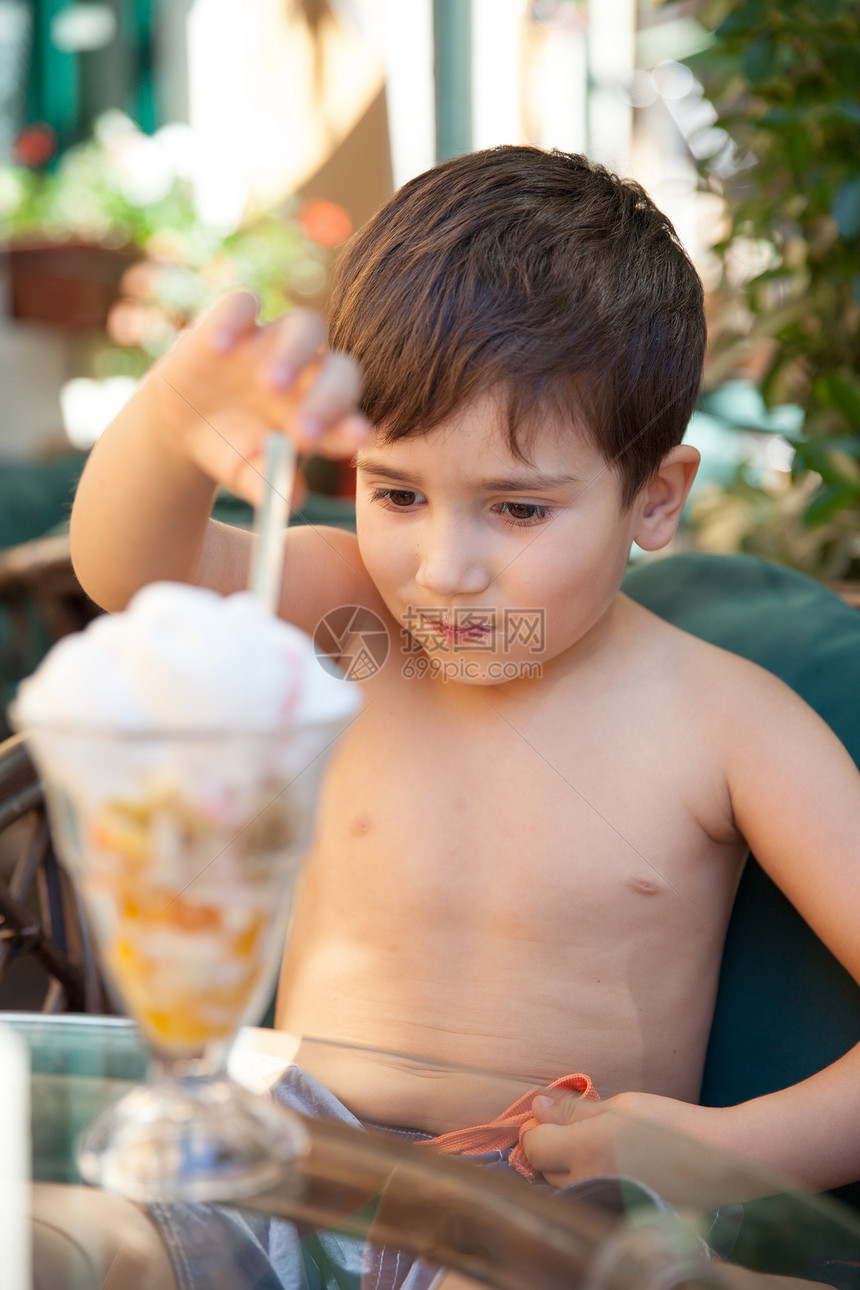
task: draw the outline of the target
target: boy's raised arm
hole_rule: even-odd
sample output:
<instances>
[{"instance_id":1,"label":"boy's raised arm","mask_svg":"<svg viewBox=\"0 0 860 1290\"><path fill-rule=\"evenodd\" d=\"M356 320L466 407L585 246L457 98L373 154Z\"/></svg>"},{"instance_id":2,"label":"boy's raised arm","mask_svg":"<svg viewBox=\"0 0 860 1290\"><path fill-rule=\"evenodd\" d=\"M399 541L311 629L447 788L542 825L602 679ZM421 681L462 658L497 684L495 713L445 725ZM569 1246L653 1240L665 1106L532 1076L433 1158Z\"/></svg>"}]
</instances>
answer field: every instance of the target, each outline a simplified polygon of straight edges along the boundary
<instances>
[{"instance_id":1,"label":"boy's raised arm","mask_svg":"<svg viewBox=\"0 0 860 1290\"><path fill-rule=\"evenodd\" d=\"M243 291L221 299L154 367L93 449L78 488L71 519L71 551L76 574L87 593L106 610L122 609L138 588L154 580L199 581L225 593L246 587L249 535L209 520L216 487L221 483L255 505L263 494L263 442L273 427L290 434L300 449L334 457L352 454L367 440L369 424L355 411L360 387L359 368L347 355L323 352L324 326L316 316L295 312L263 327L256 323L257 301Z\"/></svg>"}]
</instances>

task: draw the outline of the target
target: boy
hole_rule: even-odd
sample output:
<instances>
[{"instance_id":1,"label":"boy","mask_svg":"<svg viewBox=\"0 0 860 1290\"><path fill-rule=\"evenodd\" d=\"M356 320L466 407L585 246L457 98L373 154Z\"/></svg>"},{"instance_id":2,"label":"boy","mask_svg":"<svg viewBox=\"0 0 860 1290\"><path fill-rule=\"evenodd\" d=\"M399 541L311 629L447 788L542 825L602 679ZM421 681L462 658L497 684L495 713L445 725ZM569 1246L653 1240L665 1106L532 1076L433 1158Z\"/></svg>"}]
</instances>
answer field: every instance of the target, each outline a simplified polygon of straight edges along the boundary
<instances>
[{"instance_id":1,"label":"boy","mask_svg":"<svg viewBox=\"0 0 860 1290\"><path fill-rule=\"evenodd\" d=\"M697 395L705 340L701 283L669 224L640 189L575 156L510 146L455 159L408 183L353 240L337 268L326 354L319 325L300 313L260 328L249 296L226 298L161 361L91 454L72 513L73 558L82 585L106 609L120 609L141 585L159 578L198 582L226 593L247 587L253 537L208 519L217 481L256 501L264 433L283 426L303 449L357 457L357 534L297 527L287 537L280 613L312 634L329 610L354 605L383 620L392 646L386 663L364 682L365 706L334 756L283 966L277 1024L300 1034L429 1058L428 1067L308 1043L297 1060L359 1119L438 1134L488 1121L506 1107L505 1086L444 1069L444 1062L510 1074L513 1102L526 1075L545 1085L570 1072L587 1072L603 1101L537 1101L523 1147L530 1166L556 1187L615 1170L617 1111L691 1136L823 1190L860 1177L860 1047L800 1086L718 1111L696 1105L725 930L747 846L858 980L860 776L841 744L792 691L758 668L674 629L618 592L632 543L656 551L671 541L699 459L681 440Z\"/></svg>"}]
</instances>

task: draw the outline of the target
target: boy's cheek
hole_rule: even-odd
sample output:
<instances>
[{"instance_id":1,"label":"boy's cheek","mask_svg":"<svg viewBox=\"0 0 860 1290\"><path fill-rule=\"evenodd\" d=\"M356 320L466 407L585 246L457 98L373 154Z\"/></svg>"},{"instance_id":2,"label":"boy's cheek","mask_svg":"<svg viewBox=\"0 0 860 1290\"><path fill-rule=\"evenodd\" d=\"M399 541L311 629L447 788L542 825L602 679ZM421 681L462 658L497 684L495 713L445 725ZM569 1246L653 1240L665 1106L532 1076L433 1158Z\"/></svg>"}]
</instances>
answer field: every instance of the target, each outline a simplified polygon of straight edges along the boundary
<instances>
[{"instance_id":1,"label":"boy's cheek","mask_svg":"<svg viewBox=\"0 0 860 1290\"><path fill-rule=\"evenodd\" d=\"M403 558L387 536L379 532L372 520L362 522L358 514L356 529L360 556L366 572L394 616L399 618L403 608L398 599L398 589L408 585L408 570L403 568Z\"/></svg>"}]
</instances>

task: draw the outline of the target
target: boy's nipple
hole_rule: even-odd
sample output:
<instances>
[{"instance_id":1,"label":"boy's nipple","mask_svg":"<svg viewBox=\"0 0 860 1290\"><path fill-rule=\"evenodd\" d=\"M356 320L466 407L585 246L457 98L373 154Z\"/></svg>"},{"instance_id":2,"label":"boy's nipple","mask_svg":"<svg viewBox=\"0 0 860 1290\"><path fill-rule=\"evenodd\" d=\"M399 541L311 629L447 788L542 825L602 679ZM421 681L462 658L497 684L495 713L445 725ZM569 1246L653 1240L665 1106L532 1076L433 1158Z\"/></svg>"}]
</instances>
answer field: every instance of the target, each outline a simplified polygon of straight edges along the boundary
<instances>
[{"instance_id":1,"label":"boy's nipple","mask_svg":"<svg viewBox=\"0 0 860 1290\"><path fill-rule=\"evenodd\" d=\"M363 836L370 831L372 824L370 816L362 813L353 817L349 825L349 832L351 836L358 837Z\"/></svg>"},{"instance_id":2,"label":"boy's nipple","mask_svg":"<svg viewBox=\"0 0 860 1290\"><path fill-rule=\"evenodd\" d=\"M625 881L625 885L632 891L641 894L648 895L659 894L661 889L659 884L651 878L636 876L630 876Z\"/></svg>"}]
</instances>

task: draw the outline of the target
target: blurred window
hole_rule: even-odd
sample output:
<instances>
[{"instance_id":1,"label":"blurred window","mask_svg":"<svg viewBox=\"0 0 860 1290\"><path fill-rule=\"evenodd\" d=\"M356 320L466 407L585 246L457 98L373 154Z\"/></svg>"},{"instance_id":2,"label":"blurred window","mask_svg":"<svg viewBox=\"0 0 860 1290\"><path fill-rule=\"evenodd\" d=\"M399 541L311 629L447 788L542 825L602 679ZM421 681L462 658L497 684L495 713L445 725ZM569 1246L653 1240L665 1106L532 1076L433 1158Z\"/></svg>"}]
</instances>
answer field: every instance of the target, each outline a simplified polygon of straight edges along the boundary
<instances>
[{"instance_id":1,"label":"blurred window","mask_svg":"<svg viewBox=\"0 0 860 1290\"><path fill-rule=\"evenodd\" d=\"M123 110L143 131L152 132L160 123L154 69L154 50L158 0L104 0L88 3L71 0L25 0L25 4L0 3L0 19L3 9L23 10L26 16L26 37L19 43L24 91L20 108L19 130L34 122L43 122L55 132L59 152L91 135L95 118L110 108Z\"/></svg>"}]
</instances>

